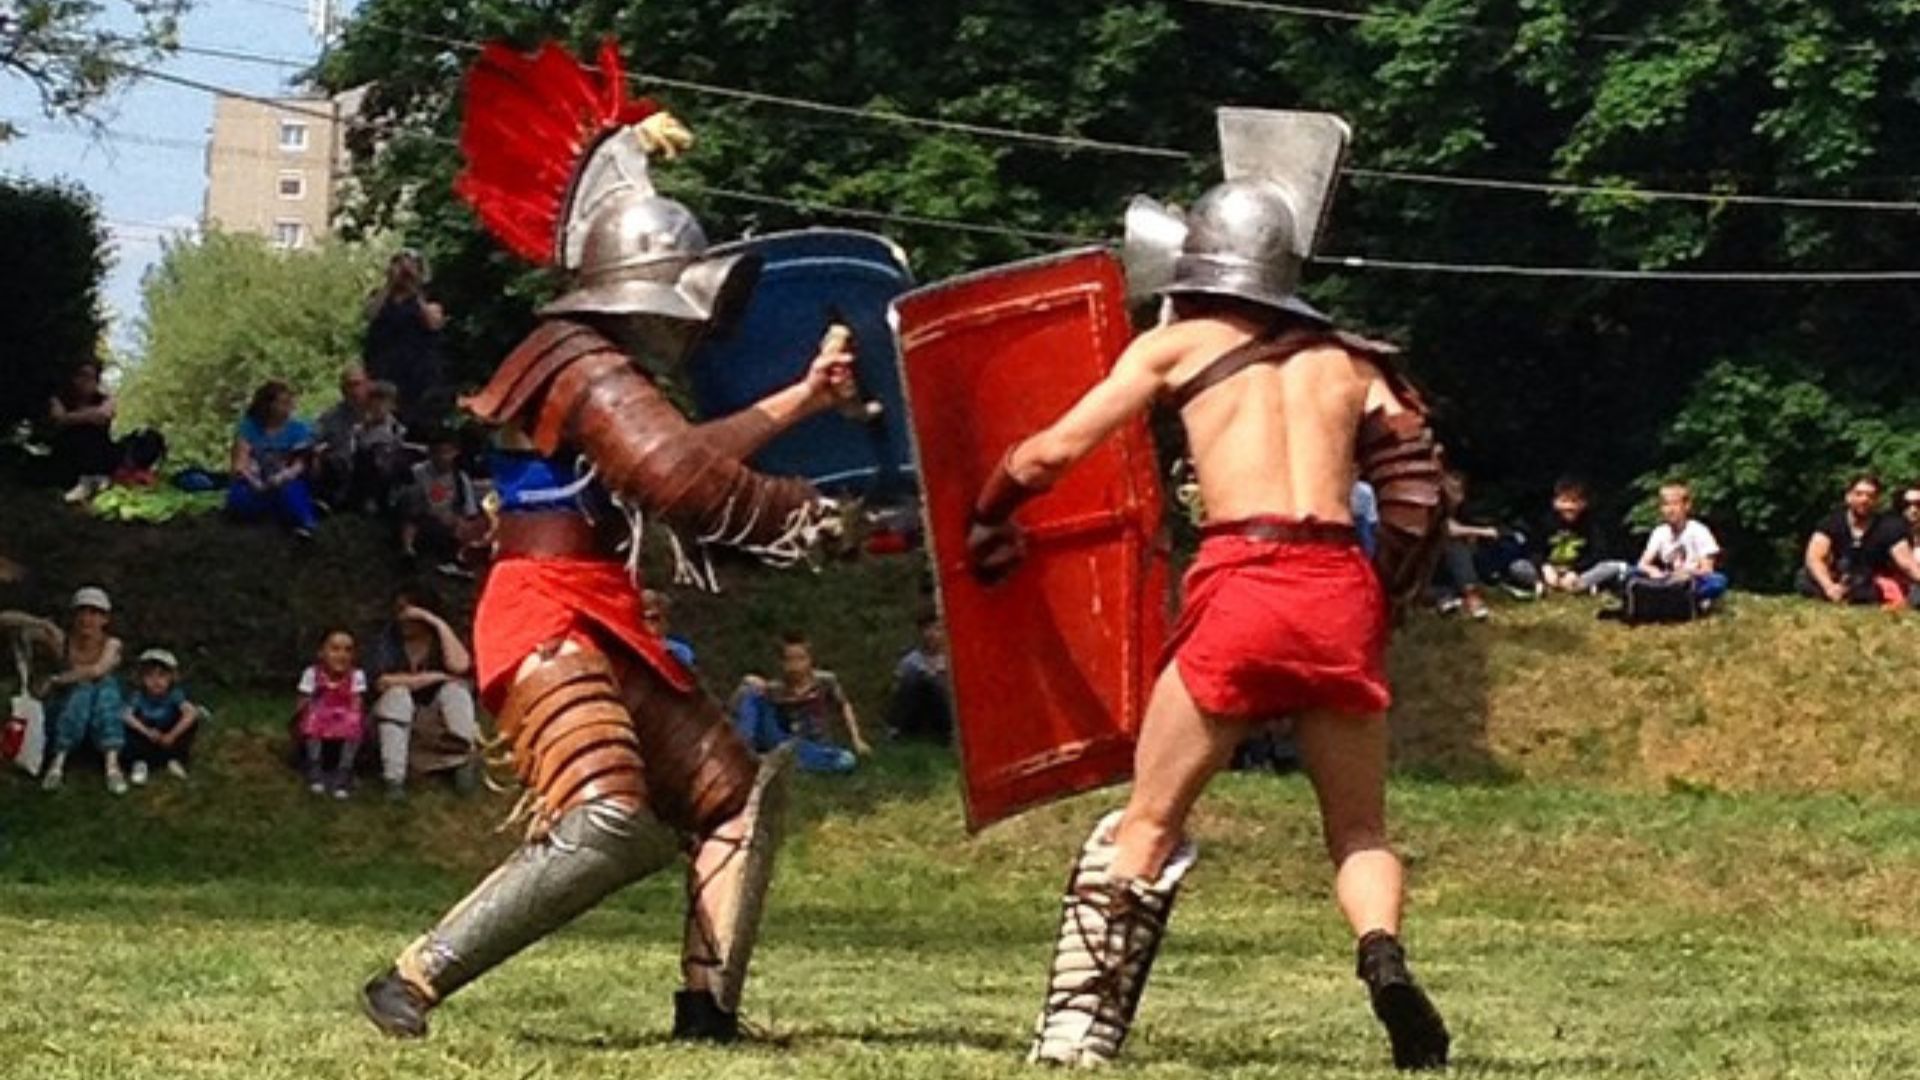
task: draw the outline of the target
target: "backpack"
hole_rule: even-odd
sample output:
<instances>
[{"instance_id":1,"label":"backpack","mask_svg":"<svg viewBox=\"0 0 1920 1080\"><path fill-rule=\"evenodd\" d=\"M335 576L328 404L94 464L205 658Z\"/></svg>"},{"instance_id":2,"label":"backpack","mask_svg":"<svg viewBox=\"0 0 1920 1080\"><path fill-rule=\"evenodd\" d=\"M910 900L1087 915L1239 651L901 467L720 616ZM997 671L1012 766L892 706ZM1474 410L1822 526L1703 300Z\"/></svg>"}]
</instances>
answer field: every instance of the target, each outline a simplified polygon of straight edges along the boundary
<instances>
[{"instance_id":1,"label":"backpack","mask_svg":"<svg viewBox=\"0 0 1920 1080\"><path fill-rule=\"evenodd\" d=\"M1683 623L1695 620L1703 614L1692 580L1660 580L1636 576L1627 581L1624 595L1625 601L1620 618L1630 625Z\"/></svg>"}]
</instances>

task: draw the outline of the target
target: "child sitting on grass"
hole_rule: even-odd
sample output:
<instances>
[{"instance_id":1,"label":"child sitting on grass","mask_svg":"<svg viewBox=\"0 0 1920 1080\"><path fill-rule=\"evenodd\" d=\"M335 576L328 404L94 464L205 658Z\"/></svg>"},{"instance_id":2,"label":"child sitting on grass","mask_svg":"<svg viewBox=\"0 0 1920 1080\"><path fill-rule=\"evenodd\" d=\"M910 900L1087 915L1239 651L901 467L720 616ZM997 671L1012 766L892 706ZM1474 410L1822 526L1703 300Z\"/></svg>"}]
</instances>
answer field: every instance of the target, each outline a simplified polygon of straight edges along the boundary
<instances>
[{"instance_id":1,"label":"child sitting on grass","mask_svg":"<svg viewBox=\"0 0 1920 1080\"><path fill-rule=\"evenodd\" d=\"M49 685L61 694L48 767L42 780L45 790L58 790L64 782L64 767L70 751L89 742L104 756L107 789L114 795L125 795L128 786L121 769L120 754L125 741L120 690L115 674L122 660L122 642L107 633L112 604L104 589L86 586L73 595L71 622L63 644L63 670L52 678Z\"/></svg>"},{"instance_id":2,"label":"child sitting on grass","mask_svg":"<svg viewBox=\"0 0 1920 1080\"><path fill-rule=\"evenodd\" d=\"M135 787L145 785L153 768L163 768L179 780L187 780L191 752L204 712L188 700L184 688L178 684L178 661L170 651L156 648L143 651L138 660L136 679L123 718L127 733L126 751L130 763L130 780Z\"/></svg>"},{"instance_id":3,"label":"child sitting on grass","mask_svg":"<svg viewBox=\"0 0 1920 1080\"><path fill-rule=\"evenodd\" d=\"M306 778L311 792L320 796L330 791L336 800L348 799L352 770L365 730L364 698L369 686L364 672L356 667L356 642L352 633L337 628L325 634L315 662L304 670L297 685L300 696L298 731L303 744ZM337 751L336 766L331 775L323 771L323 755L330 744Z\"/></svg>"}]
</instances>

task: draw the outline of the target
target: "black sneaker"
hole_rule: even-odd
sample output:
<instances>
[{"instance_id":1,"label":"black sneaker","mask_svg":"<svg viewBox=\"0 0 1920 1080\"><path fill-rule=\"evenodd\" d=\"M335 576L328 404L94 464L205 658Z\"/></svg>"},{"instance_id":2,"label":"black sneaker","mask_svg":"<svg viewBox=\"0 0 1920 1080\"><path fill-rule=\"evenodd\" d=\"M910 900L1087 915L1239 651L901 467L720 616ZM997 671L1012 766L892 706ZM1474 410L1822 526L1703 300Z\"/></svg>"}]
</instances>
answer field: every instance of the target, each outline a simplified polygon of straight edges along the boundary
<instances>
[{"instance_id":1,"label":"black sneaker","mask_svg":"<svg viewBox=\"0 0 1920 1080\"><path fill-rule=\"evenodd\" d=\"M1447 1065L1451 1038L1439 1013L1408 970L1402 946L1394 936L1383 931L1370 932L1358 944L1357 974L1367 985L1375 1015L1387 1029L1395 1068L1408 1071L1444 1069Z\"/></svg>"},{"instance_id":2,"label":"black sneaker","mask_svg":"<svg viewBox=\"0 0 1920 1080\"><path fill-rule=\"evenodd\" d=\"M696 990L683 990L675 992L674 1003L675 1016L672 1032L672 1039L732 1043L739 1039L739 1024L737 1014L722 1010L710 992Z\"/></svg>"},{"instance_id":3,"label":"black sneaker","mask_svg":"<svg viewBox=\"0 0 1920 1080\"><path fill-rule=\"evenodd\" d=\"M434 1004L390 967L386 972L367 983L363 988L361 996L362 1009L367 1018L386 1035L401 1039L421 1039L428 1034L427 1014Z\"/></svg>"}]
</instances>

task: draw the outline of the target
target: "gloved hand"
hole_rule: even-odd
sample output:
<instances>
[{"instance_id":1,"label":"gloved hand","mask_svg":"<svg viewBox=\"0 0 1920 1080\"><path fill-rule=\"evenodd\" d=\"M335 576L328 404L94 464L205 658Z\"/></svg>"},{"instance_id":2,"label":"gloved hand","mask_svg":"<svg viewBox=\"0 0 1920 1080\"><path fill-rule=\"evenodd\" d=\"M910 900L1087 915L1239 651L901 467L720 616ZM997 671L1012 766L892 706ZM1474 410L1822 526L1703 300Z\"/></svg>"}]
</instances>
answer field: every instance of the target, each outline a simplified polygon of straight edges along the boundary
<instances>
[{"instance_id":1,"label":"gloved hand","mask_svg":"<svg viewBox=\"0 0 1920 1080\"><path fill-rule=\"evenodd\" d=\"M984 585L996 584L1010 574L1025 557L1025 538L1021 529L1009 521L992 524L976 521L970 524L966 541L968 564L973 576Z\"/></svg>"},{"instance_id":2,"label":"gloved hand","mask_svg":"<svg viewBox=\"0 0 1920 1080\"><path fill-rule=\"evenodd\" d=\"M992 585L1007 577L1026 556L1023 531L1010 519L1020 505L1042 493L1044 489L1028 486L1014 477L1009 467L1012 455L1010 450L983 487L975 502L970 518L966 544L969 569L981 584Z\"/></svg>"}]
</instances>

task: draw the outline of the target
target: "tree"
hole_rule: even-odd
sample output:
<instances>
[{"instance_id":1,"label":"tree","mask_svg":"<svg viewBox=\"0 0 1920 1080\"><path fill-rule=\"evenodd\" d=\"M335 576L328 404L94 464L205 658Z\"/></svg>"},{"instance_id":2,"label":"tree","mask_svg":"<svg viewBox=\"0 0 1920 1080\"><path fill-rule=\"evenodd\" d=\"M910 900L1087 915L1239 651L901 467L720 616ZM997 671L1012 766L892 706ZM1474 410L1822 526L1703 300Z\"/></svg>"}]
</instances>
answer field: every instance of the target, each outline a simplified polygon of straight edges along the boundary
<instances>
[{"instance_id":1,"label":"tree","mask_svg":"<svg viewBox=\"0 0 1920 1080\"><path fill-rule=\"evenodd\" d=\"M1214 177L1212 107L1226 103L1332 109L1354 120L1356 175L1339 195L1326 250L1395 260L1634 269L1910 269L1920 232L1916 214L1642 198L1632 191L1669 188L1733 195L1816 195L1920 202L1920 7L1909 0L1736 0L1682 6L1646 0L1386 0L1339 21L1172 0L893 4L879 0L585 0L529 6L495 0L366 0L322 75L335 88L375 81L355 168L369 196L359 210L370 226L404 219L435 254L454 312L486 310L459 328L469 378L482 374L527 324L528 303L543 287L480 235L447 186L456 169L457 72L471 53L448 42L503 38L527 47L553 36L581 48L609 33L624 44L630 68L651 74L861 109L1187 150L1190 160L1076 149L801 110L672 86L656 90L705 140L689 160L661 173L719 236L826 222L881 229L905 243L923 280L1064 246L1067 242L856 219L754 203L711 189L1069 235L1113 238L1125 197L1137 191L1188 200ZM1920 335L1920 295L1905 285L1796 286L1410 274L1327 265L1310 282L1313 295L1348 321L1396 335L1442 408L1443 434L1482 495L1534 512L1558 472L1584 473L1623 510L1633 479L1671 464L1665 434L1713 365L1792 355L1802 372L1869 411L1909 382L1905 344ZM1382 171L1580 184L1608 191L1555 194L1409 182Z\"/></svg>"},{"instance_id":2,"label":"tree","mask_svg":"<svg viewBox=\"0 0 1920 1080\"><path fill-rule=\"evenodd\" d=\"M285 380L299 393L301 412L315 412L337 399L338 373L359 357L367 295L379 280L386 253L372 246L338 243L307 250L278 251L256 236L214 233L195 243L171 243L143 286L144 315L138 329L141 359L127 374L119 415L123 427L155 426L165 432L175 461L224 467L235 424L254 390L269 379Z\"/></svg>"},{"instance_id":3,"label":"tree","mask_svg":"<svg viewBox=\"0 0 1920 1080\"><path fill-rule=\"evenodd\" d=\"M31 83L39 96L43 112L49 116L81 117L118 85L136 75L135 66L169 53L176 45L179 22L192 0L131 0L130 7L138 27L130 34L117 33L100 25L105 6L93 0L19 0L0 12L0 70ZM0 142L14 134L12 126L0 120Z\"/></svg>"},{"instance_id":4,"label":"tree","mask_svg":"<svg viewBox=\"0 0 1920 1080\"><path fill-rule=\"evenodd\" d=\"M42 419L50 399L74 365L95 357L104 326L98 294L108 266L106 240L94 201L80 189L63 185L0 180L0 249L14 254L0 265L0 339L8 343L0 353L0 428L9 428L22 419Z\"/></svg>"}]
</instances>

